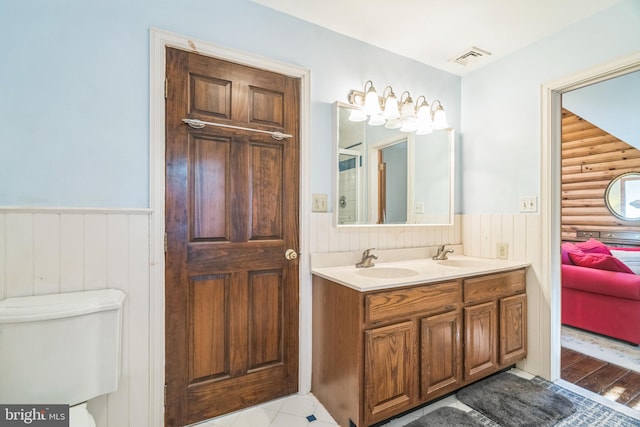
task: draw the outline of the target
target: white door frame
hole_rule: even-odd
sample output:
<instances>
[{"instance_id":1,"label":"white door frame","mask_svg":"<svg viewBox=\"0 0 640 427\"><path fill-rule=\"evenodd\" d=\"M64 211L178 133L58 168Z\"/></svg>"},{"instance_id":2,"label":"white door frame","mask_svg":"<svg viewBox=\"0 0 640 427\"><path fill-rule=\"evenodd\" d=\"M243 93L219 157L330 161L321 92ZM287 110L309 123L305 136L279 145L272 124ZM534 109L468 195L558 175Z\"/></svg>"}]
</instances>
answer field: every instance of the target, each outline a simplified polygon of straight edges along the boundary
<instances>
[{"instance_id":1,"label":"white door frame","mask_svg":"<svg viewBox=\"0 0 640 427\"><path fill-rule=\"evenodd\" d=\"M561 312L560 239L561 231L561 94L573 90L636 71L640 70L640 52L635 53L588 69L549 83L543 84L541 88L541 224L542 231L541 252L541 282L545 294L549 296L550 314L549 325L550 352L549 369L550 379L554 381L560 378L560 360L561 342L560 338ZM541 319L543 325L545 319Z\"/></svg>"},{"instance_id":2,"label":"white door frame","mask_svg":"<svg viewBox=\"0 0 640 427\"><path fill-rule=\"evenodd\" d=\"M309 247L310 182L308 173L310 161L310 71L300 67L223 47L208 42L154 28L150 29L150 206L152 210L150 232L150 352L149 382L150 398L149 406L150 426L164 426L165 314L164 296L165 286L164 240L165 226L165 104L164 99L166 64L166 46L172 47L270 71L301 79L300 104L300 178L299 219L300 229L299 286L300 290L299 303L300 320L299 337L299 392L306 393L310 391L311 383L311 281Z\"/></svg>"}]
</instances>

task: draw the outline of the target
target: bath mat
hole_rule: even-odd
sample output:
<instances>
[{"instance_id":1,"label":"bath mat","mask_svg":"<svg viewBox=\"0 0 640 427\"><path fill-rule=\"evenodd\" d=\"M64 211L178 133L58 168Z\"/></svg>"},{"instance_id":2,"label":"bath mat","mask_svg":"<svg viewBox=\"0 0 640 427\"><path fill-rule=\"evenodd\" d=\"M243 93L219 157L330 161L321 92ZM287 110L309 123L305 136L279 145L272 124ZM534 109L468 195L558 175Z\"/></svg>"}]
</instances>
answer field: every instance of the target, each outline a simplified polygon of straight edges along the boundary
<instances>
[{"instance_id":1,"label":"bath mat","mask_svg":"<svg viewBox=\"0 0 640 427\"><path fill-rule=\"evenodd\" d=\"M456 393L456 397L462 402L504 427L548 427L569 416L576 412L574 404L567 398L546 388L546 387L507 372L502 372L461 389Z\"/></svg>"},{"instance_id":2,"label":"bath mat","mask_svg":"<svg viewBox=\"0 0 640 427\"><path fill-rule=\"evenodd\" d=\"M453 407L441 407L405 425L404 427L482 427L483 423L472 418L468 413Z\"/></svg>"}]
</instances>

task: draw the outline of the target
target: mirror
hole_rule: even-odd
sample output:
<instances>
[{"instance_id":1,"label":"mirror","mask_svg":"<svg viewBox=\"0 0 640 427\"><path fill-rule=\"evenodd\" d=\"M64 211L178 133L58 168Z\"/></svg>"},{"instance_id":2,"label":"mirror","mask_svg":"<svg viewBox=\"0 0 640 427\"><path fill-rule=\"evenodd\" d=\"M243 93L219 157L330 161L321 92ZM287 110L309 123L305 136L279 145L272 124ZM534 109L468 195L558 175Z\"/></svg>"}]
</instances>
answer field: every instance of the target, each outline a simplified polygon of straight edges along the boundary
<instances>
[{"instance_id":1,"label":"mirror","mask_svg":"<svg viewBox=\"0 0 640 427\"><path fill-rule=\"evenodd\" d=\"M618 218L627 221L640 221L640 173L631 172L620 175L612 180L609 184L605 192L605 203L610 212Z\"/></svg>"},{"instance_id":2,"label":"mirror","mask_svg":"<svg viewBox=\"0 0 640 427\"><path fill-rule=\"evenodd\" d=\"M335 212L336 224L340 226L357 225L453 225L454 174L454 131L450 129L437 131L426 135L401 132L397 129L388 129L383 126L371 126L365 121L359 122L349 121L349 115L358 108L337 101L334 105L334 115L336 126L336 189Z\"/></svg>"}]
</instances>

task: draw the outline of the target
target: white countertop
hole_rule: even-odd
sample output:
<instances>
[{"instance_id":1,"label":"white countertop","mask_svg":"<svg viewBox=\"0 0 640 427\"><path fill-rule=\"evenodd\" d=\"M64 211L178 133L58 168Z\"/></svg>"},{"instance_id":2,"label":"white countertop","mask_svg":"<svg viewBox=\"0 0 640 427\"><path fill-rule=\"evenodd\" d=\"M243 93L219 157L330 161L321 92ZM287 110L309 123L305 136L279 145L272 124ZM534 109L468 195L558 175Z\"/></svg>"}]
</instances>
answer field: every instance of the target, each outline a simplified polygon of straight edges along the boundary
<instances>
[{"instance_id":1,"label":"white countertop","mask_svg":"<svg viewBox=\"0 0 640 427\"><path fill-rule=\"evenodd\" d=\"M405 286L438 282L484 274L494 273L528 267L531 263L524 261L516 261L480 258L455 255L449 255L447 262L433 260L429 257L409 259L387 262L376 262L374 267L366 268L356 268L354 264L343 266L324 266L312 268L312 274L322 277L361 292L386 289ZM370 277L374 275L384 277Z\"/></svg>"}]
</instances>

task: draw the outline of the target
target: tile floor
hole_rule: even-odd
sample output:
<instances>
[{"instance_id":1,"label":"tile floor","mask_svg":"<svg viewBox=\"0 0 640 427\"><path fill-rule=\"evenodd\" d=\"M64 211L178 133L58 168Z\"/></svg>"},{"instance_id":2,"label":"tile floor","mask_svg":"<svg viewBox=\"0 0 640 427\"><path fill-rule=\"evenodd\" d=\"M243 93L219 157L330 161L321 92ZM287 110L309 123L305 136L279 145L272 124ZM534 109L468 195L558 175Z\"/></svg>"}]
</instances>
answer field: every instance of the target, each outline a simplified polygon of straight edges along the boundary
<instances>
[{"instance_id":1,"label":"tile floor","mask_svg":"<svg viewBox=\"0 0 640 427\"><path fill-rule=\"evenodd\" d=\"M334 427L338 426L329 414L313 395L302 395L298 394L279 399L241 411L226 415L201 423L192 425L195 427L304 427L308 426L319 427Z\"/></svg>"},{"instance_id":2,"label":"tile floor","mask_svg":"<svg viewBox=\"0 0 640 427\"><path fill-rule=\"evenodd\" d=\"M339 427L329 414L312 394L306 395L293 395L234 413L193 425L193 427L320 427ZM381 427L401 427L429 412L443 406L452 406L465 411L470 411L469 407L460 402L453 395L401 417L394 419ZM512 372L528 379L532 378L533 376L521 370L513 369Z\"/></svg>"}]
</instances>

